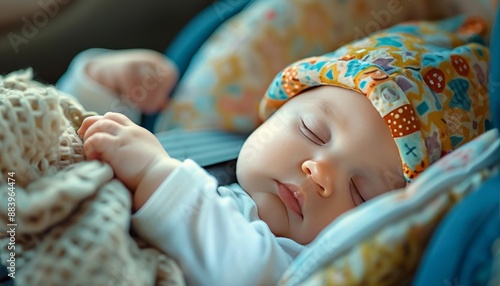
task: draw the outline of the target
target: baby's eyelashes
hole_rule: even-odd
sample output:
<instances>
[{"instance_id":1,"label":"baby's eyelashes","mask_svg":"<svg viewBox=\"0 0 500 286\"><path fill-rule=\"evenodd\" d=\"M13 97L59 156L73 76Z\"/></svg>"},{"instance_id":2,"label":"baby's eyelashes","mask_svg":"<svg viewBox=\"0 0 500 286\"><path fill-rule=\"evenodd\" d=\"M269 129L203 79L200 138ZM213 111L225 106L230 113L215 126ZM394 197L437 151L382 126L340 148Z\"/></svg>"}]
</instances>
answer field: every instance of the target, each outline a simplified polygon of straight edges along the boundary
<instances>
[{"instance_id":1,"label":"baby's eyelashes","mask_svg":"<svg viewBox=\"0 0 500 286\"><path fill-rule=\"evenodd\" d=\"M365 202L366 200L362 195L357 186L352 178L351 177L349 184L349 190L351 194L352 199L355 205L357 206Z\"/></svg>"},{"instance_id":2,"label":"baby's eyelashes","mask_svg":"<svg viewBox=\"0 0 500 286\"><path fill-rule=\"evenodd\" d=\"M308 123L307 125L303 118L301 120L300 131L305 137L313 143L320 146L324 145L328 142L326 140L317 135L318 131L315 130L314 124Z\"/></svg>"}]
</instances>

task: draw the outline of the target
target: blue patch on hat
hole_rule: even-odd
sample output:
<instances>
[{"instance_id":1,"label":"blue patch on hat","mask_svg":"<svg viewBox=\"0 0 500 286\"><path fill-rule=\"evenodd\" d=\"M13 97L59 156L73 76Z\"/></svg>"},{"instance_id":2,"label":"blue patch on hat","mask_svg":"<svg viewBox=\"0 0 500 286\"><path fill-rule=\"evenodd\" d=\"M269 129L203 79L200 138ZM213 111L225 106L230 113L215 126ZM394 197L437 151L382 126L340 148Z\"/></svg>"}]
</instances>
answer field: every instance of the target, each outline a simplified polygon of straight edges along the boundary
<instances>
[{"instance_id":1,"label":"blue patch on hat","mask_svg":"<svg viewBox=\"0 0 500 286\"><path fill-rule=\"evenodd\" d=\"M425 102L423 102L416 107L416 111L417 111L419 115L422 115L426 113L429 109L429 107L427 103Z\"/></svg>"},{"instance_id":2,"label":"blue patch on hat","mask_svg":"<svg viewBox=\"0 0 500 286\"><path fill-rule=\"evenodd\" d=\"M454 94L450 101L449 106L453 108L461 108L465 110L470 111L471 105L471 101L468 95L467 96L467 92L469 88L469 83L467 80L461 79L454 79L449 82L448 85L450 88L454 93Z\"/></svg>"}]
</instances>

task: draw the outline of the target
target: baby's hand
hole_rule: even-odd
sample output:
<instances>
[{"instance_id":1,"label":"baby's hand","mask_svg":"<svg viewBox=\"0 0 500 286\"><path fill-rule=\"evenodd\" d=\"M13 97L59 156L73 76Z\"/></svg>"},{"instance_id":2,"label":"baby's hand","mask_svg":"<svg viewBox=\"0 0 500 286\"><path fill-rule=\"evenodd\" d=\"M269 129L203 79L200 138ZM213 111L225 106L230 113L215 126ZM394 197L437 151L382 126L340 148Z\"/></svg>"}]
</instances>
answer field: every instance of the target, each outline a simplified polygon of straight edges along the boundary
<instances>
[{"instance_id":1,"label":"baby's hand","mask_svg":"<svg viewBox=\"0 0 500 286\"><path fill-rule=\"evenodd\" d=\"M116 175L127 187L134 195L134 209L139 209L142 205L167 177L180 163L178 160L171 158L157 139L151 132L135 124L123 114L107 112L104 116L92 116L85 119L77 133L84 141L83 149L86 156L89 160L97 159L107 163L112 167Z\"/></svg>"},{"instance_id":2,"label":"baby's hand","mask_svg":"<svg viewBox=\"0 0 500 286\"><path fill-rule=\"evenodd\" d=\"M177 82L179 76L177 69L172 62L156 51L143 49L132 49L112 52L97 56L88 63L85 70L88 76L97 82L123 97L125 101L132 107L136 107L144 113L153 113L159 111L167 105L168 100L168 96Z\"/></svg>"}]
</instances>

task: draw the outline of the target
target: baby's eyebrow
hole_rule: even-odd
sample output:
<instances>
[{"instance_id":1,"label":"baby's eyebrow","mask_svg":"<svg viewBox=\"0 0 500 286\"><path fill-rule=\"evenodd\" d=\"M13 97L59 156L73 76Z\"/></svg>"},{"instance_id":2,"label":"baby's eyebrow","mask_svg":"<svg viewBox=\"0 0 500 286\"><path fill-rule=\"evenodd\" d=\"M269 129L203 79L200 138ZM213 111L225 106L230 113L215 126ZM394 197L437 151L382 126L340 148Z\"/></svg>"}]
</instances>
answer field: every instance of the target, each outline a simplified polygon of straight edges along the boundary
<instances>
[{"instance_id":1,"label":"baby's eyebrow","mask_svg":"<svg viewBox=\"0 0 500 286\"><path fill-rule=\"evenodd\" d=\"M316 102L317 107L320 109L323 114L328 116L331 117L335 117L335 113L332 108L331 104L326 100L324 99L320 99L320 100Z\"/></svg>"}]
</instances>

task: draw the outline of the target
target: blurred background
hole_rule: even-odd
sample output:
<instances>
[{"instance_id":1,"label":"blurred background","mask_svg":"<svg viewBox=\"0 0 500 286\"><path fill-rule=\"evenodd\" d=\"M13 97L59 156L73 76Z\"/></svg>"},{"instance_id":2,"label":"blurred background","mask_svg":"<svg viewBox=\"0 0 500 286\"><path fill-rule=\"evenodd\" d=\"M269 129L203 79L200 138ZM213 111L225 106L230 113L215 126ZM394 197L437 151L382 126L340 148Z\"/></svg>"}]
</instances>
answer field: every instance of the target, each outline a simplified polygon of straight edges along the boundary
<instances>
[{"instance_id":1,"label":"blurred background","mask_svg":"<svg viewBox=\"0 0 500 286\"><path fill-rule=\"evenodd\" d=\"M194 1L174 0L105 0L0 0L0 74L5 74L17 70L33 66L36 79L46 83L54 84L64 72L75 55L88 48L98 47L114 49L137 48L147 48L163 52L180 29L195 15L203 9L213 4L214 0L198 0Z\"/></svg>"},{"instance_id":2,"label":"blurred background","mask_svg":"<svg viewBox=\"0 0 500 286\"><path fill-rule=\"evenodd\" d=\"M162 52L167 48L178 33L193 17L206 8L215 10L218 15L228 16L229 11L248 2L250 0L194 0L188 1L176 0L44 0L0 0L0 75L24 68L33 67L36 80L50 84L54 84L66 70L71 60L80 52L89 48L107 48L112 49L145 48ZM493 19L497 0L425 0L421 5L430 5L440 13L429 18L438 18L467 11L482 15L488 20Z\"/></svg>"}]
</instances>

